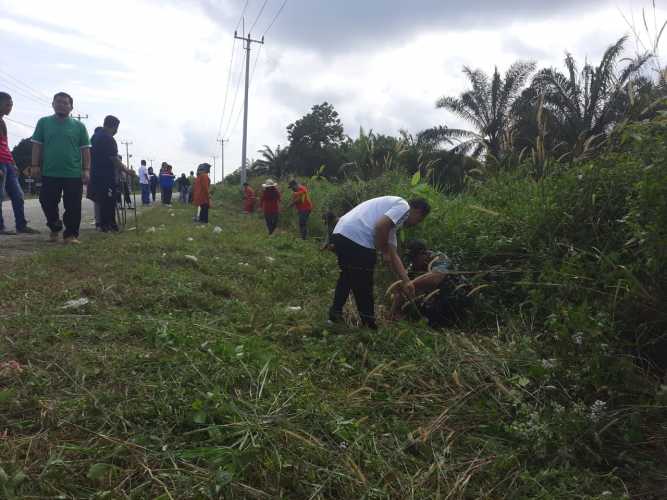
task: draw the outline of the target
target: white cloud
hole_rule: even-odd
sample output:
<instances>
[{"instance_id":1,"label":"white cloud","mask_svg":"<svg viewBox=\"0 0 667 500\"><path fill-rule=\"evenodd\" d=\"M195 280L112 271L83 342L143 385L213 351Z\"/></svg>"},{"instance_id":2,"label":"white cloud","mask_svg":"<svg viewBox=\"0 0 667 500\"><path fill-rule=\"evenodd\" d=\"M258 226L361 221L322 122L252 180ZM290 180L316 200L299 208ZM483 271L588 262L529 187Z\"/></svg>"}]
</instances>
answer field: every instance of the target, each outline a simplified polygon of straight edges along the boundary
<instances>
[{"instance_id":1,"label":"white cloud","mask_svg":"<svg viewBox=\"0 0 667 500\"><path fill-rule=\"evenodd\" d=\"M393 135L403 128L413 133L437 124L465 125L434 106L437 97L461 93L468 85L460 70L464 64L490 72L496 64L502 72L518 58L536 58L539 66L560 66L566 49L582 60L597 61L604 48L628 30L615 6L594 7L602 2L590 1L588 10L557 12L552 1L550 17L495 11L503 22L466 24L436 21L441 16L391 14L391 9L385 10L368 32L382 32L382 43L364 42L362 17L368 14L366 9L341 13L319 29L327 34L309 44L302 34L286 33L303 19L296 2L290 4L267 37L251 87L248 156L255 157L262 145L286 145L286 126L325 100L335 105L349 135L356 135L360 126ZM135 160L145 157L172 163L178 173L188 171L221 150L216 141L239 2L175 0L166 3L153 0L117 0L114 4L76 0L63 3L32 0L1 0L0 44L11 49L0 54L0 69L30 84L48 97L58 90L69 90L74 97L77 110L90 116L87 124L90 132L109 113L122 119L118 139L130 139ZM230 122L231 142L225 145L227 173L240 164L242 87L231 115L236 79L232 79L223 131ZM11 117L31 125L50 108L15 92L15 110ZM323 50L321 41L333 34L356 42ZM13 144L31 132L10 122L10 139ZM312 23L321 22L330 6L310 1L311 12L319 13ZM258 27L264 28L280 2L271 0ZM241 53L237 42L234 78L241 67ZM252 0L248 16L252 21L260 4ZM390 27L400 22L409 24L394 36ZM259 47L253 46L253 63Z\"/></svg>"}]
</instances>

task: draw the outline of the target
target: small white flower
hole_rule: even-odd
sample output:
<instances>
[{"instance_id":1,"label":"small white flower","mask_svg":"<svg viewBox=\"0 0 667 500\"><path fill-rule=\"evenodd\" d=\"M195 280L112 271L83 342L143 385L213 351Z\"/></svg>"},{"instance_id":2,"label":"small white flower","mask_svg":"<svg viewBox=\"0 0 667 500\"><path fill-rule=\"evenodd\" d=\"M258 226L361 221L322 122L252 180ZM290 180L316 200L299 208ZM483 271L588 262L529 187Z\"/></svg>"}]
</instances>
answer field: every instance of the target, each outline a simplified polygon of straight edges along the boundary
<instances>
[{"instance_id":1,"label":"small white flower","mask_svg":"<svg viewBox=\"0 0 667 500\"><path fill-rule=\"evenodd\" d=\"M185 258L194 262L198 262L198 258L196 256L190 255L185 255Z\"/></svg>"},{"instance_id":2,"label":"small white flower","mask_svg":"<svg viewBox=\"0 0 667 500\"><path fill-rule=\"evenodd\" d=\"M276 259L274 257L268 256L267 255L266 260L271 263L275 262Z\"/></svg>"},{"instance_id":3,"label":"small white flower","mask_svg":"<svg viewBox=\"0 0 667 500\"><path fill-rule=\"evenodd\" d=\"M213 230L214 235L215 234L219 234L222 233L222 228L220 226L216 226Z\"/></svg>"},{"instance_id":4,"label":"small white flower","mask_svg":"<svg viewBox=\"0 0 667 500\"><path fill-rule=\"evenodd\" d=\"M578 332L574 335L573 336L573 341L578 345L582 345L584 337L582 332Z\"/></svg>"},{"instance_id":5,"label":"small white flower","mask_svg":"<svg viewBox=\"0 0 667 500\"><path fill-rule=\"evenodd\" d=\"M595 423L599 422L603 415L607 407L607 403L601 400L597 400L590 406L590 412L589 417L591 421Z\"/></svg>"},{"instance_id":6,"label":"small white flower","mask_svg":"<svg viewBox=\"0 0 667 500\"><path fill-rule=\"evenodd\" d=\"M187 241L191 242L195 240L193 239L195 238L189 237L188 236Z\"/></svg>"}]
</instances>

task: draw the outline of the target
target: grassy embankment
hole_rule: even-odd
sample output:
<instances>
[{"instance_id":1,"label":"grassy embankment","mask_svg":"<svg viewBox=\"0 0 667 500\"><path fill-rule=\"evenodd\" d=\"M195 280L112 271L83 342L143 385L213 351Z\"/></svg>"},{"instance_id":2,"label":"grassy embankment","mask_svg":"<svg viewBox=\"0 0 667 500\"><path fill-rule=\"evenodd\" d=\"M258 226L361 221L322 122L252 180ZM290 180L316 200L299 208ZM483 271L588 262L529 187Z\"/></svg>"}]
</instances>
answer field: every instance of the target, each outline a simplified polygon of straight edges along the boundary
<instances>
[{"instance_id":1,"label":"grassy embankment","mask_svg":"<svg viewBox=\"0 0 667 500\"><path fill-rule=\"evenodd\" d=\"M635 402L616 413L596 416L556 378L560 360L544 359L539 337L527 333L529 319L517 307L516 322L442 333L409 323L390 325L377 332L340 328L332 330L323 322L337 274L332 254L319 251L316 241L300 242L293 227L269 239L259 218L243 216L228 204L212 211L210 227L192 225L190 208L155 209L142 216L141 230L113 236L98 235L76 248L58 247L22 261L0 273L0 361L19 360L23 371L6 368L0 377L0 438L0 498L418 498L613 498L655 490L661 462L656 457L659 435L639 432L656 418L656 406L642 411ZM630 408L639 418L632 447L616 432ZM67 301L84 297L91 302L78 309L61 309ZM381 270L379 284L388 285L391 276ZM635 393L645 383L637 369ZM220 235L212 231L217 223L224 229ZM472 211L473 227L480 213Z\"/></svg>"}]
</instances>

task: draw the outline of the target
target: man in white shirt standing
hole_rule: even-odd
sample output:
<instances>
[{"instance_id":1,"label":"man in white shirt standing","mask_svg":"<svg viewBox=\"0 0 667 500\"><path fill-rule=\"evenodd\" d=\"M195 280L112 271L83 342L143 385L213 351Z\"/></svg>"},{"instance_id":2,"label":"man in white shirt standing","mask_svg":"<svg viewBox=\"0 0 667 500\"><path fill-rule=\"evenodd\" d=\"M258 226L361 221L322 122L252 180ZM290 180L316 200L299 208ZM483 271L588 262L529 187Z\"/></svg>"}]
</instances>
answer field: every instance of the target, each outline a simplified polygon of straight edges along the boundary
<instances>
[{"instance_id":1,"label":"man in white shirt standing","mask_svg":"<svg viewBox=\"0 0 667 500\"><path fill-rule=\"evenodd\" d=\"M150 178L147 171L146 160L141 160L141 165L139 169L138 174L141 189L142 205L150 205Z\"/></svg>"},{"instance_id":2,"label":"man in white shirt standing","mask_svg":"<svg viewBox=\"0 0 667 500\"><path fill-rule=\"evenodd\" d=\"M404 293L410 298L414 297L415 291L397 251L397 230L403 226L412 226L420 223L430 213L430 205L422 198L417 198L407 201L397 196L385 196L365 201L340 218L333 232L331 241L338 259L340 273L336 287L333 304L329 312L329 319L335 322L341 320L343 308L352 290L363 325L373 329L377 328L375 320L373 292L373 278L377 250L381 253L385 262L389 264L397 276L401 279Z\"/></svg>"}]
</instances>

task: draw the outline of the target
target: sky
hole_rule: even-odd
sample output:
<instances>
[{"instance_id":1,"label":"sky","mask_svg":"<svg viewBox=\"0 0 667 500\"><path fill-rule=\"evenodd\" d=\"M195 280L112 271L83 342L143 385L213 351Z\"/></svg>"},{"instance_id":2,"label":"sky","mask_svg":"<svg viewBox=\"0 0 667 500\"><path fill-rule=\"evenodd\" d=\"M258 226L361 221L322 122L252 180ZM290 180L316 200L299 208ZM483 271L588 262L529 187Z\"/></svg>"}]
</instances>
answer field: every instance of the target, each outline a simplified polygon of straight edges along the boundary
<instances>
[{"instance_id":1,"label":"sky","mask_svg":"<svg viewBox=\"0 0 667 500\"><path fill-rule=\"evenodd\" d=\"M434 105L444 95L456 96L468 88L463 65L491 73L496 66L503 73L515 60L532 60L540 67L562 68L565 53L596 64L607 47L630 31L627 20L643 33L642 8L647 8L648 27L655 32L650 0L476 0L466 2L447 0L117 0L113 2L94 0L0 0L0 89L13 95L14 109L7 124L11 147L30 134L38 118L53 113L50 104L54 92L65 91L74 96L74 115L88 116L83 120L91 134L109 113L122 120L116 138L123 155L128 147L133 167L142 159L171 163L177 173L192 171L201 162L216 163L216 180L220 180L221 146L217 139L224 138L224 174L229 174L241 164L244 53L241 42L233 38L235 30L265 41L264 45L252 44L250 60L251 78L249 95L248 158L258 158L260 148L288 144L286 127L326 100L336 107L348 136L356 137L361 129L396 135L402 129L414 134L437 125L468 128L466 123ZM667 0L657 0L657 27L667 19ZM633 56L641 47L632 35L627 44L627 56Z\"/></svg>"}]
</instances>

